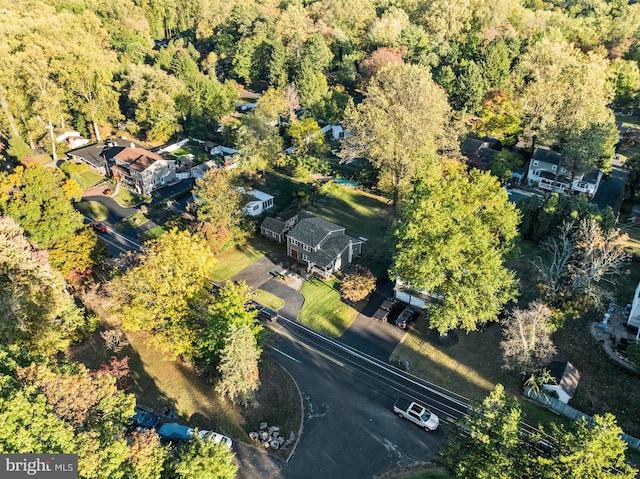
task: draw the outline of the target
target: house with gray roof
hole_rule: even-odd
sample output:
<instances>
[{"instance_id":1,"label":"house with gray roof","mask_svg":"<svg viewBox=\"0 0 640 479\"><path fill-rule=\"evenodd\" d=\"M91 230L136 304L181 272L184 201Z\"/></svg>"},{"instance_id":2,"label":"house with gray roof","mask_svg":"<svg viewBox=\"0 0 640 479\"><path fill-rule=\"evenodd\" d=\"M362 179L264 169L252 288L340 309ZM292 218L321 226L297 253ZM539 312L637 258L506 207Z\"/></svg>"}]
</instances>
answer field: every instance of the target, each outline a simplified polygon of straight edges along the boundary
<instances>
[{"instance_id":1,"label":"house with gray roof","mask_svg":"<svg viewBox=\"0 0 640 479\"><path fill-rule=\"evenodd\" d=\"M317 217L308 217L300 220L287 234L287 254L292 258L307 265L307 271L311 273L317 273L326 278L335 272L352 263L353 259L361 255L362 245L362 240L353 238L345 234L345 228Z\"/></svg>"},{"instance_id":2,"label":"house with gray roof","mask_svg":"<svg viewBox=\"0 0 640 479\"><path fill-rule=\"evenodd\" d=\"M263 221L260 227L260 232L262 236L276 241L279 243L283 243L286 238L286 233L292 228L293 228L298 221L299 217L295 210L288 210L275 217L266 217Z\"/></svg>"},{"instance_id":3,"label":"house with gray roof","mask_svg":"<svg viewBox=\"0 0 640 479\"><path fill-rule=\"evenodd\" d=\"M545 147L539 147L535 149L534 154L530 162L527 176L529 186L536 186L543 190L564 194L572 192L577 193L584 193L591 197L595 195L602 179L603 174L601 170L597 169L592 169L586 172L573 174L562 163L562 157L560 153L551 150Z\"/></svg>"}]
</instances>

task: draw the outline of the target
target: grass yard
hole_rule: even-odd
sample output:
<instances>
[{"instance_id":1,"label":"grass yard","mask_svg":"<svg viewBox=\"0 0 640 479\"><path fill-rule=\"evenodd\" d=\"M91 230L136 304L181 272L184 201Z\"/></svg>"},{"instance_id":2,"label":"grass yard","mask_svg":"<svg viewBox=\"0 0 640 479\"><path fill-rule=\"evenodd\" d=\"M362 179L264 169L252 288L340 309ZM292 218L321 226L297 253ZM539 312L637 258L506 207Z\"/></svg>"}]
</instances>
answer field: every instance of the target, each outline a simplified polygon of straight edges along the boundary
<instances>
[{"instance_id":1,"label":"grass yard","mask_svg":"<svg viewBox=\"0 0 640 479\"><path fill-rule=\"evenodd\" d=\"M217 260L212 278L215 281L222 281L227 279L241 271L245 268L264 256L274 245L262 237L255 237L246 243L240 246L236 245L223 251L216 256Z\"/></svg>"},{"instance_id":2,"label":"grass yard","mask_svg":"<svg viewBox=\"0 0 640 479\"><path fill-rule=\"evenodd\" d=\"M258 303L271 309L277 311L284 306L285 302L280 298L266 291L260 289L254 290L254 300Z\"/></svg>"},{"instance_id":3,"label":"grass yard","mask_svg":"<svg viewBox=\"0 0 640 479\"><path fill-rule=\"evenodd\" d=\"M116 231L126 231L141 226L150 220L142 213L138 212L128 217L122 221L115 225Z\"/></svg>"},{"instance_id":4,"label":"grass yard","mask_svg":"<svg viewBox=\"0 0 640 479\"><path fill-rule=\"evenodd\" d=\"M84 171L71 174L70 178L78 182L82 189L86 190L100 183L104 182L106 178L102 175L99 174L94 171L88 169Z\"/></svg>"},{"instance_id":5,"label":"grass yard","mask_svg":"<svg viewBox=\"0 0 640 479\"><path fill-rule=\"evenodd\" d=\"M338 288L339 281L335 278L325 281L313 278L306 281L301 290L305 300L299 315L300 322L323 334L332 337L340 337L357 316L358 311L342 302Z\"/></svg>"},{"instance_id":6,"label":"grass yard","mask_svg":"<svg viewBox=\"0 0 640 479\"><path fill-rule=\"evenodd\" d=\"M108 209L103 204L96 201L81 201L75 204L76 209L86 216L91 218L96 221L103 221L108 217L109 213Z\"/></svg>"},{"instance_id":7,"label":"grass yard","mask_svg":"<svg viewBox=\"0 0 640 479\"><path fill-rule=\"evenodd\" d=\"M146 333L129 333L131 344L119 353L119 357L128 356L131 373L135 383L128 392L135 395L139 403L152 407L158 412L167 405L178 413L180 422L204 429L213 429L238 441L249 443L248 432L256 429L262 421L281 426L283 435L289 436L290 430L298 434L301 416L299 394L289 375L269 357L263 357L260 367L261 386L254 405L246 409L233 406L215 392L214 385L207 382L184 363L170 360L167 355L148 345ZM103 363L108 362L113 353L105 348L100 335L96 333L81 345L74 348L68 355L95 371Z\"/></svg>"},{"instance_id":8,"label":"grass yard","mask_svg":"<svg viewBox=\"0 0 640 479\"><path fill-rule=\"evenodd\" d=\"M202 146L194 144L187 144L172 152L168 156L172 159L176 159L189 154L192 154L196 163L203 163L211 159L210 155L206 152L204 150Z\"/></svg>"},{"instance_id":9,"label":"grass yard","mask_svg":"<svg viewBox=\"0 0 640 479\"><path fill-rule=\"evenodd\" d=\"M163 227L159 225L156 225L156 226L146 231L141 234L141 240L144 241L155 239L159 238L165 231Z\"/></svg>"},{"instance_id":10,"label":"grass yard","mask_svg":"<svg viewBox=\"0 0 640 479\"><path fill-rule=\"evenodd\" d=\"M116 193L112 196L121 206L126 207L130 207L135 206L142 203L150 203L152 198L144 196L135 194L126 189L127 188L120 187Z\"/></svg>"},{"instance_id":11,"label":"grass yard","mask_svg":"<svg viewBox=\"0 0 640 479\"><path fill-rule=\"evenodd\" d=\"M376 278L386 274L390 259L391 242L386 238L392 222L392 211L384 198L352 188L343 187L329 182L321 191L325 196L316 202L316 206L312 213L327 220L345 227L347 234L355 238L364 237L369 240L362 247L362 258L355 261L370 269Z\"/></svg>"}]
</instances>

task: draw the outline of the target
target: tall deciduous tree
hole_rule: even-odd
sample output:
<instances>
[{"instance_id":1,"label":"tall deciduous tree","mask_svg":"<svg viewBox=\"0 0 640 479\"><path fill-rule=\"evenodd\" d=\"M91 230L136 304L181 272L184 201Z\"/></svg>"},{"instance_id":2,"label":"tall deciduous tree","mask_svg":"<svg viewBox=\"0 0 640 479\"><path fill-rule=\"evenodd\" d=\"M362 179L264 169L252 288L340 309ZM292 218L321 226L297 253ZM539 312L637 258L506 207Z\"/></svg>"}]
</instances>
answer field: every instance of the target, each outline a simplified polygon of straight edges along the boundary
<instances>
[{"instance_id":1,"label":"tall deciduous tree","mask_svg":"<svg viewBox=\"0 0 640 479\"><path fill-rule=\"evenodd\" d=\"M193 478L204 479L235 479L238 467L233 461L233 456L232 452L222 445L218 445L210 441L205 441L197 437L190 441L180 450L177 461L171 465L172 475L171 477L175 479L189 479Z\"/></svg>"},{"instance_id":2,"label":"tall deciduous tree","mask_svg":"<svg viewBox=\"0 0 640 479\"><path fill-rule=\"evenodd\" d=\"M428 69L415 65L388 64L370 82L366 90L366 99L357 106L350 105L345 112L345 128L350 135L343 141L347 156L366 156L380 172L382 186L391 195L395 208L401 196L410 189L410 181L420 172L425 171L429 163L440 155L457 149L456 132L452 123L451 112L445 93L432 79Z\"/></svg>"},{"instance_id":3,"label":"tall deciduous tree","mask_svg":"<svg viewBox=\"0 0 640 479\"><path fill-rule=\"evenodd\" d=\"M123 317L123 327L129 330L142 330L152 333L154 343L160 348L175 355L189 358L193 355L199 322L197 305L210 303L208 284L214 259L205 241L186 231L181 232L172 229L159 238L148 243L140 258L140 264L128 270L124 275L113 282L114 296L121 301L119 309Z\"/></svg>"},{"instance_id":4,"label":"tall deciduous tree","mask_svg":"<svg viewBox=\"0 0 640 479\"><path fill-rule=\"evenodd\" d=\"M551 338L551 328L549 322L551 311L547 306L537 301L529 305L527 310L515 309L506 319L502 320L504 338L501 344L505 360L505 368L523 373L533 372L551 359L556 351Z\"/></svg>"},{"instance_id":5,"label":"tall deciduous tree","mask_svg":"<svg viewBox=\"0 0 640 479\"><path fill-rule=\"evenodd\" d=\"M242 164L242 168L256 170L264 170L272 166L283 149L283 141L276 126L267 122L256 114L250 113L243 118L242 123L237 133L237 146L241 152Z\"/></svg>"},{"instance_id":6,"label":"tall deciduous tree","mask_svg":"<svg viewBox=\"0 0 640 479\"><path fill-rule=\"evenodd\" d=\"M402 207L399 222L394 232L396 243L392 272L415 289L428 292L439 299L430 310L430 328L436 329L442 334L459 327L467 331L476 330L478 322L495 321L503 305L516 296L515 275L504 266L504 254L511 249L513 240L517 234L518 214L495 178L489 174L473 171L468 175L457 168L450 168L444 173L416 182L412 193Z\"/></svg>"},{"instance_id":7,"label":"tall deciduous tree","mask_svg":"<svg viewBox=\"0 0 640 479\"><path fill-rule=\"evenodd\" d=\"M83 313L75 304L74 299L65 291L62 276L50 266L46 251L37 249L25 238L22 228L11 218L4 216L0 219L0 315L3 319L0 325L0 335L4 344L16 344L23 348L41 354L52 355L64 350L75 339L88 329Z\"/></svg>"},{"instance_id":8,"label":"tall deciduous tree","mask_svg":"<svg viewBox=\"0 0 640 479\"><path fill-rule=\"evenodd\" d=\"M242 203L242 196L233 182L234 176L232 172L222 169L211 169L206 171L204 177L196 180L196 185L193 191L195 196L200 200L200 205L197 212L199 220L211 223L214 228L226 230L232 236L234 231L238 226L241 218L237 214L241 207Z\"/></svg>"}]
</instances>

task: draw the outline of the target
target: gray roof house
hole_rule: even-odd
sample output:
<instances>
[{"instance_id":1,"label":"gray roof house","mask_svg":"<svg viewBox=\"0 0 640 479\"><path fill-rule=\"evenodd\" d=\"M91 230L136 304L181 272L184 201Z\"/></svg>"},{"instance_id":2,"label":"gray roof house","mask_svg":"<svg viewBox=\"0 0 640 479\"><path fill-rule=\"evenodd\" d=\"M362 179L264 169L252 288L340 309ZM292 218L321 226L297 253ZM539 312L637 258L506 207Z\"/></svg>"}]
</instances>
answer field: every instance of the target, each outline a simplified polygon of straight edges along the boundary
<instances>
[{"instance_id":1,"label":"gray roof house","mask_svg":"<svg viewBox=\"0 0 640 479\"><path fill-rule=\"evenodd\" d=\"M545 147L537 147L529 164L528 174L527 177L529 186L536 186L543 190L565 194L570 192L585 193L591 197L595 195L602 179L603 174L601 170L597 169L593 169L584 173L576 173L572 180L572 173L568 169L561 165L561 154L553 151Z\"/></svg>"},{"instance_id":2,"label":"gray roof house","mask_svg":"<svg viewBox=\"0 0 640 479\"><path fill-rule=\"evenodd\" d=\"M260 232L262 236L276 241L279 243L283 243L286 238L286 233L297 223L299 218L297 213L293 210L289 210L282 213L278 216L274 218L272 217L266 217L263 221L260 227Z\"/></svg>"},{"instance_id":3,"label":"gray roof house","mask_svg":"<svg viewBox=\"0 0 640 479\"><path fill-rule=\"evenodd\" d=\"M570 362L552 361L550 365L550 374L555 380L555 384L547 384L543 385L543 389L550 392L552 391L557 393L560 401L567 404L569 400L573 398L581 377L579 371Z\"/></svg>"},{"instance_id":4,"label":"gray roof house","mask_svg":"<svg viewBox=\"0 0 640 479\"><path fill-rule=\"evenodd\" d=\"M97 143L72 150L67 153L68 157L75 161L87 163L93 169L102 175L111 176L111 168L115 163L115 157L121 152L127 148L143 148L141 145L126 139L117 138L108 140L103 143Z\"/></svg>"},{"instance_id":5,"label":"gray roof house","mask_svg":"<svg viewBox=\"0 0 640 479\"><path fill-rule=\"evenodd\" d=\"M317 273L326 278L335 272L350 264L356 256L361 256L362 240L355 239L345 234L345 228L317 217L308 217L300 220L287 235L287 254L298 261L307 264L307 272Z\"/></svg>"}]
</instances>

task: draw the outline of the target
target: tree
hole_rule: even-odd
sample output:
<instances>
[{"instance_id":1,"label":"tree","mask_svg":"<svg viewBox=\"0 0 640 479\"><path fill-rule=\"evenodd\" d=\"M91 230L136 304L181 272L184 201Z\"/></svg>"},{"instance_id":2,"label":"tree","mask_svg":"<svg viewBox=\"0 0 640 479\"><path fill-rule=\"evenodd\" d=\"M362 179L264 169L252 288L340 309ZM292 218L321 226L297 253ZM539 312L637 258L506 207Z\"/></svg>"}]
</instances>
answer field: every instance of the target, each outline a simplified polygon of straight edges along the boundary
<instances>
[{"instance_id":1,"label":"tree","mask_svg":"<svg viewBox=\"0 0 640 479\"><path fill-rule=\"evenodd\" d=\"M455 478L502 479L532 479L566 477L571 479L588 478L602 479L619 477L630 479L638 472L625 463L626 444L621 437L622 431L611 414L603 416L595 415L591 424L584 419L575 422L568 428L552 424L551 435L546 435L542 426L537 432L526 434L519 429L521 414L519 403L513 398L507 397L502 385L498 384L483 402L473 407L469 416L463 419L461 426L468 434L457 434L441 452L441 461ZM545 455L538 454L539 450L545 450Z\"/></svg>"},{"instance_id":2,"label":"tree","mask_svg":"<svg viewBox=\"0 0 640 479\"><path fill-rule=\"evenodd\" d=\"M349 301L353 303L363 300L375 289L376 279L369 269L356 265L353 270L345 274L340 283L340 288L342 296Z\"/></svg>"},{"instance_id":3,"label":"tree","mask_svg":"<svg viewBox=\"0 0 640 479\"><path fill-rule=\"evenodd\" d=\"M617 424L614 415L607 413L603 416L595 415L592 422L588 423L584 418L573 423L569 430L552 423L551 450L548 458L539 456L538 460L545 472L544 478L561 477L572 479L590 478L599 479L616 478L633 479L638 471L625 462L625 452L628 446L621 438L623 431Z\"/></svg>"},{"instance_id":4,"label":"tree","mask_svg":"<svg viewBox=\"0 0 640 479\"><path fill-rule=\"evenodd\" d=\"M133 382L130 376L129 357L126 356L119 360L116 356L112 356L110 360L109 364L101 364L100 371L104 373L109 374L115 378L117 390L126 390L130 388Z\"/></svg>"},{"instance_id":5,"label":"tree","mask_svg":"<svg viewBox=\"0 0 640 479\"><path fill-rule=\"evenodd\" d=\"M514 309L506 319L502 320L504 340L500 343L505 360L505 369L514 370L522 374L535 371L550 360L554 355L556 351L550 336L552 331L549 322L551 311L547 306L539 302L530 303L528 310Z\"/></svg>"},{"instance_id":6,"label":"tree","mask_svg":"<svg viewBox=\"0 0 640 479\"><path fill-rule=\"evenodd\" d=\"M394 208L397 208L399 200L410 188L410 182L417 174L426 170L431 162L440 156L457 148L456 132L452 123L451 113L445 93L432 79L428 69L415 65L388 64L370 82L365 93L366 97L361 104L348 106L345 115L345 129L351 134L342 142L346 157L365 156L380 172L380 187L392 196Z\"/></svg>"},{"instance_id":7,"label":"tree","mask_svg":"<svg viewBox=\"0 0 640 479\"><path fill-rule=\"evenodd\" d=\"M62 276L50 266L46 251L35 248L25 237L23 231L17 223L9 217L0 217L0 316L4 319L0 324L0 334L3 344L15 344L35 353L53 355L66 349L72 341L76 339L89 329L83 310L77 307L73 298L66 292Z\"/></svg>"},{"instance_id":8,"label":"tree","mask_svg":"<svg viewBox=\"0 0 640 479\"><path fill-rule=\"evenodd\" d=\"M315 153L326 147L325 137L316 121L312 118L307 117L300 120L294 120L290 123L288 131L292 141L293 146L296 146L296 155L303 155L310 151Z\"/></svg>"},{"instance_id":9,"label":"tree","mask_svg":"<svg viewBox=\"0 0 640 479\"><path fill-rule=\"evenodd\" d=\"M222 362L221 359L224 353L230 358L235 354L241 354L250 373L254 355L260 356L255 341L263 328L255 322L256 310L246 305L253 295L250 289L244 282L228 282L219 291L215 301L209 305L202 331L197 340L197 360L203 368L211 371ZM229 341L236 341L231 336L231 330L241 331L242 337L236 345L243 346L243 350L233 351L228 347ZM229 376L235 374L234 365L230 364L226 366ZM255 340L250 339L246 332L250 330ZM245 368L244 363L238 368ZM233 388L233 384L229 384L229 388Z\"/></svg>"},{"instance_id":10,"label":"tree","mask_svg":"<svg viewBox=\"0 0 640 479\"><path fill-rule=\"evenodd\" d=\"M517 168L523 166L524 162L521 156L506 149L502 149L489 164L489 168L492 174L499 178L503 182L510 180L513 172Z\"/></svg>"},{"instance_id":11,"label":"tree","mask_svg":"<svg viewBox=\"0 0 640 479\"><path fill-rule=\"evenodd\" d=\"M359 75L359 83L365 88L370 80L377 75L380 70L385 66L390 63L401 65L404 64L401 52L397 49L386 47L380 47L373 52L366 58L359 63L358 67Z\"/></svg>"},{"instance_id":12,"label":"tree","mask_svg":"<svg viewBox=\"0 0 640 479\"><path fill-rule=\"evenodd\" d=\"M113 297L119 301L117 309L122 315L122 325L124 330L135 331L141 330L152 333L152 342L162 350L177 356L188 358L193 357L196 339L198 335L201 310L195 306L210 304L209 279L213 264L215 260L205 241L187 231L179 232L175 229L167 232L157 239L148 242L140 257L138 265L131 268L120 278L114 279L112 283Z\"/></svg>"},{"instance_id":13,"label":"tree","mask_svg":"<svg viewBox=\"0 0 640 479\"><path fill-rule=\"evenodd\" d=\"M176 479L189 479L193 478L204 479L235 479L238 467L233 461L233 456L232 452L222 445L216 444L212 441L206 441L196 437L184 445L179 451L178 460L170 466L172 470L172 477Z\"/></svg>"},{"instance_id":14,"label":"tree","mask_svg":"<svg viewBox=\"0 0 640 479\"><path fill-rule=\"evenodd\" d=\"M498 383L481 404L474 405L469 415L462 420L462 427L468 433L456 435L442 450L441 455L446 468L457 478L498 479L511 479L528 477L520 467L523 460L524 450L521 446L519 430L521 412L520 407L515 399L507 396L502 385Z\"/></svg>"},{"instance_id":15,"label":"tree","mask_svg":"<svg viewBox=\"0 0 640 479\"><path fill-rule=\"evenodd\" d=\"M485 85L489 90L499 90L508 89L510 78L511 62L508 50L505 42L502 38L493 42L485 49L483 57L480 64Z\"/></svg>"},{"instance_id":16,"label":"tree","mask_svg":"<svg viewBox=\"0 0 640 479\"><path fill-rule=\"evenodd\" d=\"M283 142L276 126L270 124L258 116L257 112L248 114L242 119L242 123L237 132L236 143L238 148L241 152L241 167L247 170L264 170L272 166L283 150Z\"/></svg>"},{"instance_id":17,"label":"tree","mask_svg":"<svg viewBox=\"0 0 640 479\"><path fill-rule=\"evenodd\" d=\"M579 298L599 304L607 294L600 286L602 280L615 284L615 276L620 275L628 257L625 251L627 235L614 228L607 230L603 229L594 218L586 218L576 223L565 222L560 229L559 236L545 239L541 244L542 249L549 254L550 259L545 262L539 256L533 263L539 275L542 290L549 301L555 304Z\"/></svg>"},{"instance_id":18,"label":"tree","mask_svg":"<svg viewBox=\"0 0 640 479\"><path fill-rule=\"evenodd\" d=\"M487 88L481 69L475 61L471 60L466 67L463 72L458 78L457 91L457 103L459 108L465 110L470 113L475 113L479 108L482 100L485 95Z\"/></svg>"},{"instance_id":19,"label":"tree","mask_svg":"<svg viewBox=\"0 0 640 479\"><path fill-rule=\"evenodd\" d=\"M215 389L220 393L227 397L235 404L240 404L246 407L253 401L260 384L258 363L262 350L258 347L252 324L243 324L231 324L225 339L225 345L220 354L220 362L217 368L221 378Z\"/></svg>"},{"instance_id":20,"label":"tree","mask_svg":"<svg viewBox=\"0 0 640 479\"><path fill-rule=\"evenodd\" d=\"M379 46L396 46L402 33L410 24L409 17L405 11L398 7L392 6L382 14L382 16L376 19L371 26L369 33L371 40L371 44Z\"/></svg>"},{"instance_id":21,"label":"tree","mask_svg":"<svg viewBox=\"0 0 640 479\"><path fill-rule=\"evenodd\" d=\"M513 101L504 91L498 90L494 90L488 92L485 96L478 114L479 121L473 125L473 129L481 136L487 136L497 138L504 144L510 146L514 145L522 132L522 119L521 115Z\"/></svg>"},{"instance_id":22,"label":"tree","mask_svg":"<svg viewBox=\"0 0 640 479\"><path fill-rule=\"evenodd\" d=\"M511 249L516 236L519 217L514 205L509 203L505 192L492 175L474 170L467 175L458 168L450 168L442 174L418 181L414 185L414 190L402 205L400 219L393 233L396 241L392 273L416 289L427 292L439 299L430 310L430 328L437 329L442 335L458 326L467 331L475 330L479 323L496 320L503 305L516 296L516 281L513 273L504 266L504 255Z\"/></svg>"},{"instance_id":23,"label":"tree","mask_svg":"<svg viewBox=\"0 0 640 479\"><path fill-rule=\"evenodd\" d=\"M211 223L215 229L221 229L227 231L232 237L235 231L239 226L241 217L236 213L241 209L242 203L242 196L240 192L233 184L234 177L232 172L222 169L211 169L206 171L204 177L196 180L196 185L193 191L195 196L199 199L198 218L202 221Z\"/></svg>"}]
</instances>

